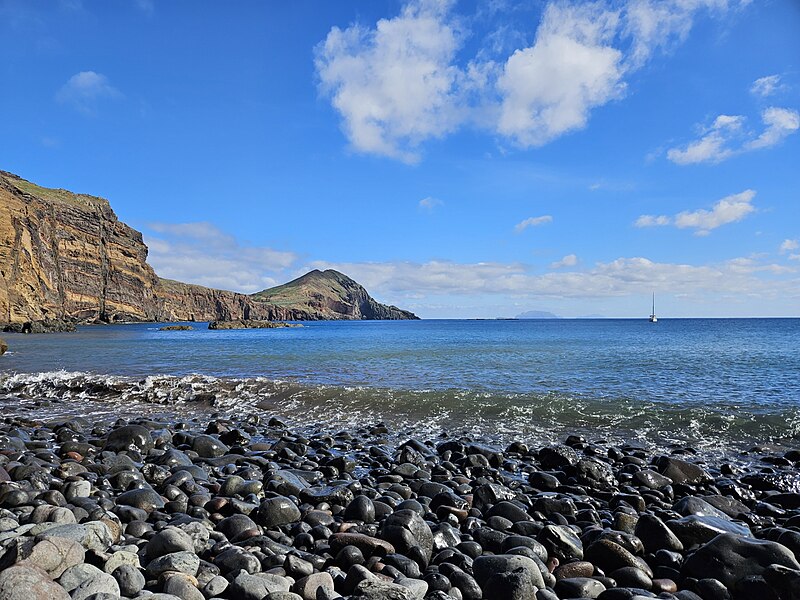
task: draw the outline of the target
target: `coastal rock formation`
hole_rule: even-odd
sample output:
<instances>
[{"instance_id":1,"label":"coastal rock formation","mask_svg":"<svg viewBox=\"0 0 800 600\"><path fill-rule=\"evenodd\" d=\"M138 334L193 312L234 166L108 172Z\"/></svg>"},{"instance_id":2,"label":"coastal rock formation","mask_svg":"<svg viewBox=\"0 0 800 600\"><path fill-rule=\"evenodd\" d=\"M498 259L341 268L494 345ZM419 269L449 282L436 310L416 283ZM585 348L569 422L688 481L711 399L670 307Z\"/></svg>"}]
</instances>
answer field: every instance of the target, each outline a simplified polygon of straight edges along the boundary
<instances>
[{"instance_id":1,"label":"coastal rock formation","mask_svg":"<svg viewBox=\"0 0 800 600\"><path fill-rule=\"evenodd\" d=\"M237 319L230 321L213 321L208 324L208 329L215 330L250 329L290 328L295 327L301 327L303 325L274 321Z\"/></svg>"},{"instance_id":2,"label":"coastal rock formation","mask_svg":"<svg viewBox=\"0 0 800 600\"><path fill-rule=\"evenodd\" d=\"M92 196L72 193L65 190L43 188L6 172L0 173L0 322L10 323L70 320L86 321L93 320L111 321L152 320L156 318L158 277L146 262L147 250L140 233L119 221L106 200Z\"/></svg>"},{"instance_id":3,"label":"coastal rock formation","mask_svg":"<svg viewBox=\"0 0 800 600\"><path fill-rule=\"evenodd\" d=\"M408 311L379 303L373 299L361 285L338 271L329 269L324 271L314 270L286 284L265 290L252 295L253 299L279 309L305 312L309 319L359 319L382 320L415 319L415 315Z\"/></svg>"},{"instance_id":4,"label":"coastal rock formation","mask_svg":"<svg viewBox=\"0 0 800 600\"><path fill-rule=\"evenodd\" d=\"M98 197L42 187L0 170L0 323L8 324L11 331L37 332L62 330L75 322L168 321L204 321L246 319L273 320L366 319L414 319L413 313L378 303L355 281L336 271L314 271L290 283L251 295L213 289L159 278L146 261L148 251L140 233L118 220L107 200Z\"/></svg>"}]
</instances>

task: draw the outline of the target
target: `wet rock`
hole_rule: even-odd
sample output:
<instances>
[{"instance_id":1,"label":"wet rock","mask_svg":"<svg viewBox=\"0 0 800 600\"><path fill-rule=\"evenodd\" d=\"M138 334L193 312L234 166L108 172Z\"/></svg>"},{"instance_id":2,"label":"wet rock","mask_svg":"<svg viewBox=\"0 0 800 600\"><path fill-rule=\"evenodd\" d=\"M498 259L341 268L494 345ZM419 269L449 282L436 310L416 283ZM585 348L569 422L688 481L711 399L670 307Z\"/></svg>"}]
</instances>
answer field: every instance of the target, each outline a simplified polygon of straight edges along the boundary
<instances>
[{"instance_id":1,"label":"wet rock","mask_svg":"<svg viewBox=\"0 0 800 600\"><path fill-rule=\"evenodd\" d=\"M575 578L562 579L557 582L554 589L560 598L598 598L607 588L599 581L595 579L584 577Z\"/></svg>"},{"instance_id":2,"label":"wet rock","mask_svg":"<svg viewBox=\"0 0 800 600\"><path fill-rule=\"evenodd\" d=\"M130 506L144 511L151 514L155 510L164 508L165 504L163 498L156 492L152 489L148 488L130 490L119 495L116 499L117 504Z\"/></svg>"},{"instance_id":3,"label":"wet rock","mask_svg":"<svg viewBox=\"0 0 800 600\"><path fill-rule=\"evenodd\" d=\"M672 457L660 456L656 462L659 472L674 483L678 483L695 484L712 480L709 474L701 467L695 464Z\"/></svg>"},{"instance_id":4,"label":"wet rock","mask_svg":"<svg viewBox=\"0 0 800 600\"><path fill-rule=\"evenodd\" d=\"M584 555L583 545L579 537L572 530L567 527L558 525L547 525L542 529L537 538L547 551L550 556L554 556L560 560L578 559L582 559Z\"/></svg>"},{"instance_id":5,"label":"wet rock","mask_svg":"<svg viewBox=\"0 0 800 600\"><path fill-rule=\"evenodd\" d=\"M681 571L682 575L699 579L712 578L719 580L726 587L731 588L743 578L762 575L769 565L778 565L794 569L800 569L800 565L791 551L781 544L765 540L759 540L728 533L722 533L701 547L687 558Z\"/></svg>"},{"instance_id":6,"label":"wet rock","mask_svg":"<svg viewBox=\"0 0 800 600\"><path fill-rule=\"evenodd\" d=\"M230 449L218 439L209 435L197 435L192 442L192 448L201 458L216 458L225 455Z\"/></svg>"},{"instance_id":7,"label":"wet rock","mask_svg":"<svg viewBox=\"0 0 800 600\"><path fill-rule=\"evenodd\" d=\"M680 540L685 547L690 547L707 542L722 533L730 533L750 538L751 534L749 527L732 522L726 518L710 516L691 515L683 518L668 521L667 525Z\"/></svg>"},{"instance_id":8,"label":"wet rock","mask_svg":"<svg viewBox=\"0 0 800 600\"><path fill-rule=\"evenodd\" d=\"M427 523L415 512L411 510L399 510L385 519L381 529L381 537L390 543L401 552L407 552L415 546L419 547L428 561L431 557L433 546L433 535Z\"/></svg>"},{"instance_id":9,"label":"wet rock","mask_svg":"<svg viewBox=\"0 0 800 600\"><path fill-rule=\"evenodd\" d=\"M683 550L683 544L667 525L657 516L649 514L643 514L640 517L635 528L634 533L642 542L646 551L654 553L661 549L679 552Z\"/></svg>"},{"instance_id":10,"label":"wet rock","mask_svg":"<svg viewBox=\"0 0 800 600\"><path fill-rule=\"evenodd\" d=\"M107 438L104 449L112 452L135 451L145 456L154 446L152 438L148 429L139 425L127 425L113 430Z\"/></svg>"},{"instance_id":11,"label":"wet rock","mask_svg":"<svg viewBox=\"0 0 800 600\"><path fill-rule=\"evenodd\" d=\"M295 503L289 498L282 496L265 499L254 514L254 518L257 523L269 529L298 521L301 517L301 512Z\"/></svg>"},{"instance_id":12,"label":"wet rock","mask_svg":"<svg viewBox=\"0 0 800 600\"><path fill-rule=\"evenodd\" d=\"M505 573L515 571L521 568L527 574L533 586L537 588L541 588L545 587L541 571L537 563L529 557L517 555L484 555L476 559L473 563L473 569L474 577L481 589L486 590L486 586L492 576L499 573Z\"/></svg>"},{"instance_id":13,"label":"wet rock","mask_svg":"<svg viewBox=\"0 0 800 600\"><path fill-rule=\"evenodd\" d=\"M372 500L368 496L360 495L355 497L353 501L349 503L344 513L344 520L360 521L368 524L375 522L375 506Z\"/></svg>"}]
</instances>

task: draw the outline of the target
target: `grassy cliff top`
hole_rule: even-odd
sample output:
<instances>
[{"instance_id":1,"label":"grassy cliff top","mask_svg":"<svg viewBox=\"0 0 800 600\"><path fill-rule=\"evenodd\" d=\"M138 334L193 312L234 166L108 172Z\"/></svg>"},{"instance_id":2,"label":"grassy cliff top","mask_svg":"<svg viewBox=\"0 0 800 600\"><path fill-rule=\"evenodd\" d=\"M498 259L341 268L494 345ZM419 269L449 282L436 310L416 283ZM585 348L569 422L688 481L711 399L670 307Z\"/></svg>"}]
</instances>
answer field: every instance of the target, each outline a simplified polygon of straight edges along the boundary
<instances>
[{"instance_id":1,"label":"grassy cliff top","mask_svg":"<svg viewBox=\"0 0 800 600\"><path fill-rule=\"evenodd\" d=\"M315 295L343 298L347 296L348 290L359 285L354 281L336 270L329 269L325 271L313 270L306 274L285 284L254 293L250 296L256 300L282 306L295 305Z\"/></svg>"},{"instance_id":2,"label":"grassy cliff top","mask_svg":"<svg viewBox=\"0 0 800 600\"><path fill-rule=\"evenodd\" d=\"M22 193L27 194L52 202L59 202L93 208L100 207L110 207L109 202L105 199L95 196L84 194L77 194L64 189L45 188L6 171L0 171L0 179L4 181Z\"/></svg>"}]
</instances>

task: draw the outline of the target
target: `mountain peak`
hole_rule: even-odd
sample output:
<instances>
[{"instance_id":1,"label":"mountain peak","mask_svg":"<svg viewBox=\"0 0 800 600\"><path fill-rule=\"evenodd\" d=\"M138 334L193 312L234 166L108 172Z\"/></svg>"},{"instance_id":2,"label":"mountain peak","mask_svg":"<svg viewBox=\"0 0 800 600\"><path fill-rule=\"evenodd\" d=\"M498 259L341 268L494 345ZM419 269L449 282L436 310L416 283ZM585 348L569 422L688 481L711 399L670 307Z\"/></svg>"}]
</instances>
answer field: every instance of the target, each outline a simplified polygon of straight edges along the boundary
<instances>
[{"instance_id":1,"label":"mountain peak","mask_svg":"<svg viewBox=\"0 0 800 600\"><path fill-rule=\"evenodd\" d=\"M331 269L323 271L315 269L285 284L264 290L251 295L254 300L279 306L300 306L323 319L417 319L416 315L408 311L379 303L370 296L364 287L351 278L338 271Z\"/></svg>"}]
</instances>

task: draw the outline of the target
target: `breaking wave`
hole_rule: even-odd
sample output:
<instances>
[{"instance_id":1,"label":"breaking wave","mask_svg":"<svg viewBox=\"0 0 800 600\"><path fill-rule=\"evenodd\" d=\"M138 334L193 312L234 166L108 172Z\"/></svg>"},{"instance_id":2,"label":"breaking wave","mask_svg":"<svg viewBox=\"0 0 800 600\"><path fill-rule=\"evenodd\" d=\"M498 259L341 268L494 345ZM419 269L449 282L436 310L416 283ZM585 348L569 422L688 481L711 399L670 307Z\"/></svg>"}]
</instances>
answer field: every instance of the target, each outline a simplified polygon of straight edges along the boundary
<instances>
[{"instance_id":1,"label":"breaking wave","mask_svg":"<svg viewBox=\"0 0 800 600\"><path fill-rule=\"evenodd\" d=\"M68 415L99 416L126 416L146 414L169 414L186 419L220 413L234 417L253 415L278 417L297 429L354 429L383 421L396 435L453 436L464 435L501 442L513 439L542 443L559 439L569 433L580 433L591 439L636 442L646 445L690 444L708 451L723 451L755 444L791 445L800 438L800 409L783 406L746 406L724 402L712 405L686 405L629 399L553 393L503 394L458 390L403 390L383 388L301 384L293 381L262 378L229 378L200 375L177 376L157 375L140 378L62 371L27 374L0 374L0 407L4 416L15 414L40 419Z\"/></svg>"}]
</instances>

